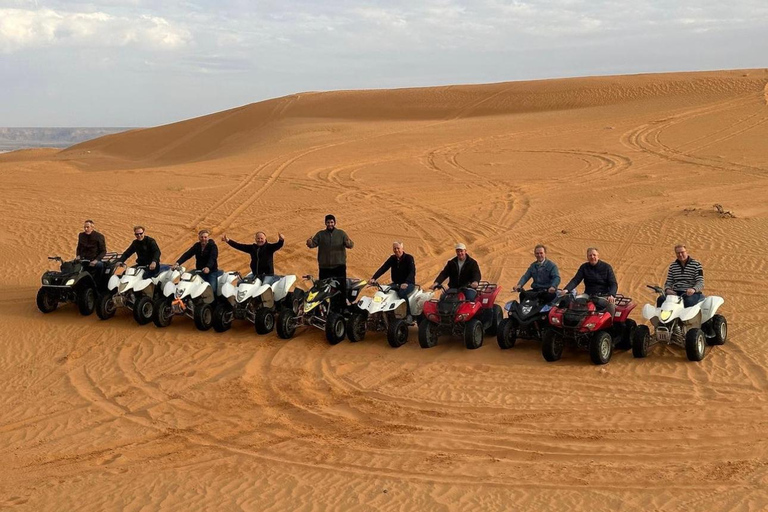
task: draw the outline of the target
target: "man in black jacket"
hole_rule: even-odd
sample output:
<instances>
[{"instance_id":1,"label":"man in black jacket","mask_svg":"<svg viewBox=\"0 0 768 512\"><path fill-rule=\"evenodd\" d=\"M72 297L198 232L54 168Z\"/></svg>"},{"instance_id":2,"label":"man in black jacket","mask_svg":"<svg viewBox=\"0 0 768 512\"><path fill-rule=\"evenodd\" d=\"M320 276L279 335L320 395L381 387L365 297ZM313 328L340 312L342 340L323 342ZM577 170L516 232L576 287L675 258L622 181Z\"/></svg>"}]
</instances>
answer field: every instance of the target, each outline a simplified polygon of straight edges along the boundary
<instances>
[{"instance_id":1,"label":"man in black jacket","mask_svg":"<svg viewBox=\"0 0 768 512\"><path fill-rule=\"evenodd\" d=\"M396 289L398 296L403 299L407 299L408 295L412 292L415 287L415 278L416 270L413 256L404 252L404 247L402 242L394 242L392 247L393 253L373 275L370 280L373 283L388 270L390 270L392 284Z\"/></svg>"},{"instance_id":2,"label":"man in black jacket","mask_svg":"<svg viewBox=\"0 0 768 512\"><path fill-rule=\"evenodd\" d=\"M251 256L250 269L254 276L269 275L274 275L274 269L273 254L284 246L284 236L280 233L278 233L279 240L275 243L269 243L264 232L260 231L255 234L255 244L247 244L239 243L228 238L226 234L222 235L221 240L237 250L247 253Z\"/></svg>"},{"instance_id":3,"label":"man in black jacket","mask_svg":"<svg viewBox=\"0 0 768 512\"><path fill-rule=\"evenodd\" d=\"M201 277L210 285L215 297L217 290L217 283L218 277L223 273L218 268L217 260L218 258L218 248L213 240L210 240L210 232L207 230L200 230L198 236L199 242L192 245L185 253L180 256L176 262L176 266L181 265L193 256L195 256L195 269L203 272Z\"/></svg>"},{"instance_id":4,"label":"man in black jacket","mask_svg":"<svg viewBox=\"0 0 768 512\"><path fill-rule=\"evenodd\" d=\"M135 253L137 257L136 262L136 266L147 266L148 268L144 275L145 278L155 277L160 272L160 260L161 252L155 240L145 234L145 229L143 225L134 226L134 234L136 239L131 244L122 254L119 261L124 263L127 259Z\"/></svg>"},{"instance_id":5,"label":"man in black jacket","mask_svg":"<svg viewBox=\"0 0 768 512\"><path fill-rule=\"evenodd\" d=\"M581 265L575 276L565 285L563 293L567 293L575 289L583 279L585 287L585 293L591 296L604 298L608 304L600 304L606 307L611 314L615 314L615 297L618 287L616 278L612 266L605 262L600 260L599 251L594 247L587 248L587 262Z\"/></svg>"},{"instance_id":6,"label":"man in black jacket","mask_svg":"<svg viewBox=\"0 0 768 512\"><path fill-rule=\"evenodd\" d=\"M448 287L454 289L460 289L464 294L466 299L471 301L475 299L477 294L476 289L481 279L481 272L477 261L472 258L467 254L466 247L462 242L455 246L457 256L447 262L444 268L437 277L434 282L432 288L436 288L447 278L449 279L448 283Z\"/></svg>"},{"instance_id":7,"label":"man in black jacket","mask_svg":"<svg viewBox=\"0 0 768 512\"><path fill-rule=\"evenodd\" d=\"M76 257L85 260L89 260L91 268L97 265L106 253L106 248L105 237L99 232L94 230L94 225L93 221L89 219L84 222L83 231L78 236L78 242L76 250Z\"/></svg>"}]
</instances>

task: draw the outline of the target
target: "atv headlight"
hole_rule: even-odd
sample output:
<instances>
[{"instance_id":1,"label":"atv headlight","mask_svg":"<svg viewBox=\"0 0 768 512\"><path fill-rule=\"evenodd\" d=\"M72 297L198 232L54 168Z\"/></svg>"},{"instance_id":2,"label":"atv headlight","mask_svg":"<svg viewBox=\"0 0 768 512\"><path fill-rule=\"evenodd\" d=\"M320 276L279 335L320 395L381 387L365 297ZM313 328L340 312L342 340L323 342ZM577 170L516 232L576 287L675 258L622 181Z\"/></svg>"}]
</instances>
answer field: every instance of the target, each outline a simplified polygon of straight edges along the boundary
<instances>
[{"instance_id":1,"label":"atv headlight","mask_svg":"<svg viewBox=\"0 0 768 512\"><path fill-rule=\"evenodd\" d=\"M42 282L45 285L49 285L50 283L49 279L45 278L47 279L43 279Z\"/></svg>"},{"instance_id":2,"label":"atv headlight","mask_svg":"<svg viewBox=\"0 0 768 512\"><path fill-rule=\"evenodd\" d=\"M457 315L457 321L461 322L466 320L469 316L469 313L465 313Z\"/></svg>"},{"instance_id":3,"label":"atv headlight","mask_svg":"<svg viewBox=\"0 0 768 512\"><path fill-rule=\"evenodd\" d=\"M67 280L65 284L66 286L70 286L74 284L76 279L72 278L68 280Z\"/></svg>"},{"instance_id":4,"label":"atv headlight","mask_svg":"<svg viewBox=\"0 0 768 512\"><path fill-rule=\"evenodd\" d=\"M585 324L584 328L591 330L595 328L596 324L597 323L592 322Z\"/></svg>"},{"instance_id":5,"label":"atv headlight","mask_svg":"<svg viewBox=\"0 0 768 512\"><path fill-rule=\"evenodd\" d=\"M665 311L661 311L659 316L662 321L665 322L671 317L672 313L672 311L670 310L663 310Z\"/></svg>"},{"instance_id":6,"label":"atv headlight","mask_svg":"<svg viewBox=\"0 0 768 512\"><path fill-rule=\"evenodd\" d=\"M551 317L550 322L553 325L560 325L560 319L557 317Z\"/></svg>"}]
</instances>

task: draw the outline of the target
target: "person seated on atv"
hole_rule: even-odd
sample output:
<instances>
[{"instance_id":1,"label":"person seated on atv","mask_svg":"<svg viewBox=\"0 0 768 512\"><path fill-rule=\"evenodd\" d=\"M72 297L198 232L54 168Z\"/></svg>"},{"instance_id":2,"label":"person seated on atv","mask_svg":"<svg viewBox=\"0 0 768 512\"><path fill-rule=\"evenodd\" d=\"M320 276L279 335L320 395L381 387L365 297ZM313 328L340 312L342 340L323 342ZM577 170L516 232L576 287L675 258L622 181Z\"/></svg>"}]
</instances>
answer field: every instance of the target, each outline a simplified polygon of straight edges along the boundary
<instances>
[{"instance_id":1,"label":"person seated on atv","mask_svg":"<svg viewBox=\"0 0 768 512\"><path fill-rule=\"evenodd\" d=\"M566 294L575 289L583 279L585 286L585 293L590 296L598 307L607 309L613 315L615 312L615 297L618 287L614 272L611 266L605 262L600 260L598 248L593 247L587 248L587 262L581 265L575 276L565 285L563 293Z\"/></svg>"},{"instance_id":2,"label":"person seated on atv","mask_svg":"<svg viewBox=\"0 0 768 512\"><path fill-rule=\"evenodd\" d=\"M354 248L354 243L343 230L336 228L336 217L329 213L325 218L326 229L319 231L312 237L306 240L307 248L318 248L318 258L319 279L338 278L340 290L337 300L337 305L342 308L346 306L347 289L346 276L346 249Z\"/></svg>"},{"instance_id":3,"label":"person seated on atv","mask_svg":"<svg viewBox=\"0 0 768 512\"><path fill-rule=\"evenodd\" d=\"M677 295L683 297L684 308L690 307L700 302L705 298L702 292L704 285L704 275L702 266L700 262L690 257L687 252L686 246L682 244L677 244L674 249L676 256L676 260L669 265L666 281L664 286L666 295ZM657 298L657 308L664 302L664 297Z\"/></svg>"},{"instance_id":4,"label":"person seated on atv","mask_svg":"<svg viewBox=\"0 0 768 512\"><path fill-rule=\"evenodd\" d=\"M415 263L413 256L404 252L404 246L402 242L395 241L392 246L393 253L373 275L370 280L374 285L378 278L384 274L389 268L391 275L392 288L395 288L398 297L406 300L406 304L409 314L410 312L407 297L415 289L415 276L416 272Z\"/></svg>"},{"instance_id":5,"label":"person seated on atv","mask_svg":"<svg viewBox=\"0 0 768 512\"><path fill-rule=\"evenodd\" d=\"M217 261L218 257L218 248L214 241L210 239L210 232L206 229L199 231L198 236L199 241L195 243L177 259L175 266L179 266L195 255L195 269L203 272L201 277L211 286L214 295L216 297L218 277L224 273L218 269Z\"/></svg>"},{"instance_id":6,"label":"person seated on atv","mask_svg":"<svg viewBox=\"0 0 768 512\"><path fill-rule=\"evenodd\" d=\"M278 241L274 243L267 242L267 235L262 231L257 231L254 236L255 243L251 244L240 243L230 239L225 232L220 239L225 242L230 246L239 251L247 253L251 256L250 269L253 276L274 275L274 253L279 250L284 246L284 235L278 232Z\"/></svg>"},{"instance_id":7,"label":"person seated on atv","mask_svg":"<svg viewBox=\"0 0 768 512\"><path fill-rule=\"evenodd\" d=\"M536 260L532 263L513 289L513 291L520 292L520 300L522 301L532 296L537 297L544 302L550 302L554 300L556 296L556 291L561 280L557 265L546 257L547 253L547 248L540 244L535 246L534 253ZM527 292L523 291L523 287L530 278L533 278L531 290Z\"/></svg>"},{"instance_id":8,"label":"person seated on atv","mask_svg":"<svg viewBox=\"0 0 768 512\"><path fill-rule=\"evenodd\" d=\"M481 272L477 261L470 257L467 253L466 246L462 243L455 244L456 257L449 260L446 264L433 283L432 288L437 288L447 278L449 279L448 284L449 289L456 289L464 293L465 299L472 302L476 297L477 293L476 289L481 279Z\"/></svg>"},{"instance_id":9,"label":"person seated on atv","mask_svg":"<svg viewBox=\"0 0 768 512\"><path fill-rule=\"evenodd\" d=\"M160 260L161 252L156 241L152 238L145 234L145 226L138 225L133 228L135 239L127 249L122 254L118 261L123 263L131 256L135 253L137 258L135 266L147 266L148 270L144 273L144 278L149 278L157 276L160 271Z\"/></svg>"},{"instance_id":10,"label":"person seated on atv","mask_svg":"<svg viewBox=\"0 0 768 512\"><path fill-rule=\"evenodd\" d=\"M105 237L99 232L94 230L94 222L89 219L84 222L83 230L78 236L78 241L76 249L76 258L90 261L89 268L94 277L99 276L103 272L104 264L101 260L106 254L106 246Z\"/></svg>"}]
</instances>

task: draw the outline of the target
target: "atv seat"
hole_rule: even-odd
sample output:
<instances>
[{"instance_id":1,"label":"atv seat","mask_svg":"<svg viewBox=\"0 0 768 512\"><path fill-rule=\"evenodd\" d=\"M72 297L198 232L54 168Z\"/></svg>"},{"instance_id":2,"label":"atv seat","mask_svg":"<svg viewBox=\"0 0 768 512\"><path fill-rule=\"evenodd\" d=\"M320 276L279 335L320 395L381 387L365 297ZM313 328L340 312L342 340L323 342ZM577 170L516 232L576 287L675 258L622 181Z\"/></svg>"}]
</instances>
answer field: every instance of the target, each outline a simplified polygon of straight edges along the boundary
<instances>
[{"instance_id":1,"label":"atv seat","mask_svg":"<svg viewBox=\"0 0 768 512\"><path fill-rule=\"evenodd\" d=\"M355 278L347 278L346 281L346 286L348 290L354 289L355 288L359 288L365 285L367 283L364 280Z\"/></svg>"}]
</instances>

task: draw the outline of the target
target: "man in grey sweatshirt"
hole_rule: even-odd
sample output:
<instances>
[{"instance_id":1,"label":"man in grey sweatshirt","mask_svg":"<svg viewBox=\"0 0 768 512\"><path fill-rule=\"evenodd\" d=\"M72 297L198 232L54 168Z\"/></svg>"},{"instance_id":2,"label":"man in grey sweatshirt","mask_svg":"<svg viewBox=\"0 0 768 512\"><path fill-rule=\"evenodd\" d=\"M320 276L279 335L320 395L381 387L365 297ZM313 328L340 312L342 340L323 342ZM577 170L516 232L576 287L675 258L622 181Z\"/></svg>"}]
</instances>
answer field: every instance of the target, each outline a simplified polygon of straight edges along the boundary
<instances>
[{"instance_id":1,"label":"man in grey sweatshirt","mask_svg":"<svg viewBox=\"0 0 768 512\"><path fill-rule=\"evenodd\" d=\"M334 215L328 214L325 218L326 229L319 231L312 237L308 239L306 243L309 248L318 248L319 279L335 277L339 280L341 294L338 302L341 306L346 304L346 249L354 248L354 243L343 230L336 228L336 220Z\"/></svg>"}]
</instances>

